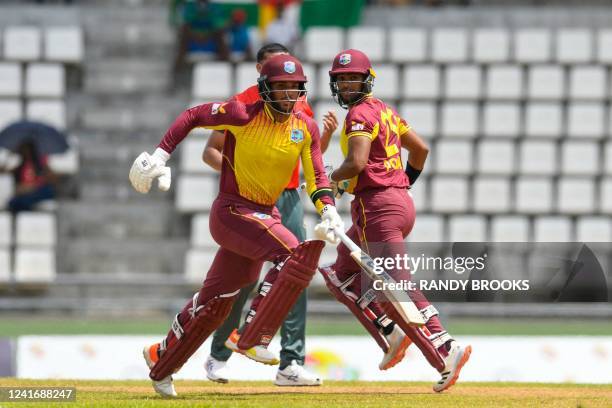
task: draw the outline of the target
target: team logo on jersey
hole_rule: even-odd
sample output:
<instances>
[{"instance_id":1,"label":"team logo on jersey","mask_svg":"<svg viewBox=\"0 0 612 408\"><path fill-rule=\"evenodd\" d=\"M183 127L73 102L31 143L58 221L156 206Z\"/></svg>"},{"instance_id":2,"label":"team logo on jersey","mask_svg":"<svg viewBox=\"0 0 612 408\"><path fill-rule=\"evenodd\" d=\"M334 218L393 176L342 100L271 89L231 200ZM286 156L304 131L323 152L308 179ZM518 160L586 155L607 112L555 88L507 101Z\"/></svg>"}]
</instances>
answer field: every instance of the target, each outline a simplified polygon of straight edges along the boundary
<instances>
[{"instance_id":1,"label":"team logo on jersey","mask_svg":"<svg viewBox=\"0 0 612 408\"><path fill-rule=\"evenodd\" d=\"M263 220L270 219L271 217L270 215L263 213L256 212L252 214L254 215L253 216L259 219Z\"/></svg>"},{"instance_id":2,"label":"team logo on jersey","mask_svg":"<svg viewBox=\"0 0 612 408\"><path fill-rule=\"evenodd\" d=\"M361 123L357 123L353 122L352 124L351 131L361 131L365 129L365 125Z\"/></svg>"},{"instance_id":3,"label":"team logo on jersey","mask_svg":"<svg viewBox=\"0 0 612 408\"><path fill-rule=\"evenodd\" d=\"M214 115L220 113L224 114L225 112L224 108L223 108L225 104L214 103L212 106L211 110L211 114Z\"/></svg>"},{"instance_id":4,"label":"team logo on jersey","mask_svg":"<svg viewBox=\"0 0 612 408\"><path fill-rule=\"evenodd\" d=\"M343 54L339 57L339 61L340 65L346 65L350 63L351 61L351 54L350 54L346 53L348 54Z\"/></svg>"},{"instance_id":5,"label":"team logo on jersey","mask_svg":"<svg viewBox=\"0 0 612 408\"><path fill-rule=\"evenodd\" d=\"M297 143L299 143L303 141L304 139L304 135L302 130L300 129L293 129L291 132L290 138L292 142Z\"/></svg>"},{"instance_id":6,"label":"team logo on jersey","mask_svg":"<svg viewBox=\"0 0 612 408\"><path fill-rule=\"evenodd\" d=\"M295 73L296 69L295 63L292 61L285 61L284 64L284 69L287 73L291 74Z\"/></svg>"}]
</instances>

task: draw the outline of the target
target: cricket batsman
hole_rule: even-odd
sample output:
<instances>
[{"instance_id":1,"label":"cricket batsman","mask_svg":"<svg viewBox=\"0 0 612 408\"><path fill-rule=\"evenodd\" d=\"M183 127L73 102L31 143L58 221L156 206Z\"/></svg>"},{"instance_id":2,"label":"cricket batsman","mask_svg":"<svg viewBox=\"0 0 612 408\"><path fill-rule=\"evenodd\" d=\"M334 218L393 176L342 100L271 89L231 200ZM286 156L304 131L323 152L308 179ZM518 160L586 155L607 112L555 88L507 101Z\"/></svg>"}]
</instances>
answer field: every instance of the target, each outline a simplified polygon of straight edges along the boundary
<instances>
[{"instance_id":1,"label":"cricket batsman","mask_svg":"<svg viewBox=\"0 0 612 408\"><path fill-rule=\"evenodd\" d=\"M220 246L202 287L176 316L166 337L160 342L144 348L143 353L155 391L166 397L177 396L171 377L226 318L240 290L256 281L263 261L271 261L274 265L265 276L262 290L252 302L249 318L239 335L225 342L232 350L264 364L278 364L278 359L267 347L291 308L313 277L324 243L321 239L301 243L281 222L279 213L274 204L288 183L297 162L301 159L309 195L327 228L319 228L318 237L337 244L333 228L343 228L343 223L335 208L333 195L322 165L318 128L314 120L300 112L294 112L294 105L305 92L306 79L300 60L288 55L279 55L269 59L262 67L258 85L261 101L249 105L238 101L202 104L183 112L170 127L153 154L141 153L133 163L129 177L134 189L146 194L156 178L162 191L170 188L171 172L166 163L170 155L193 128L203 127L215 130L228 130L225 141L219 193L211 208L210 225L211 235Z\"/></svg>"},{"instance_id":2,"label":"cricket batsman","mask_svg":"<svg viewBox=\"0 0 612 408\"><path fill-rule=\"evenodd\" d=\"M341 106L348 109L340 140L345 159L340 166L328 174L336 195L345 190L356 196L351 204L352 226L345 234L373 257L384 256L392 257L405 253L404 240L413 227L415 220L415 208L411 197L407 190L416 180L423 168L429 149L423 141L394 110L372 95L375 73L367 56L361 51L350 49L337 54L329 72L332 95ZM455 383L463 366L470 356L471 346L463 347L451 337L441 324L436 309L420 291L410 291L409 295L423 316L425 327L419 328L408 324L387 301L378 300L367 282L362 282L360 266L351 258L349 250L344 244L339 244L336 264L320 269L332 293L350 309L382 348L385 354L378 368L385 370L401 362L410 343L415 343L429 362L440 374L441 378L432 388L437 392L443 391ZM410 151L405 170L401 162L401 147ZM409 272L403 275L410 279Z\"/></svg>"},{"instance_id":3,"label":"cricket batsman","mask_svg":"<svg viewBox=\"0 0 612 408\"><path fill-rule=\"evenodd\" d=\"M304 290L287 316L281 327L281 342L280 363L274 384L280 386L317 386L322 384L321 378L306 371L303 367L305 359L305 335L307 294ZM257 283L253 283L241 290L226 320L213 334L210 354L206 360L205 367L207 378L212 381L222 383L229 382L226 363L233 351L225 346L228 337L237 335L235 328L239 326L241 314L248 297ZM293 233L300 243L306 240L306 233L303 226L304 211L298 190L299 184L299 161L289 181L275 205L281 214L281 223ZM225 132L213 131L209 137L203 153L203 161L215 169L221 170L223 162L223 149L225 141ZM271 43L263 46L257 53L256 71L260 73L262 67L271 57L290 54L288 50L283 44ZM321 142L323 151L337 127L337 120L333 112L328 112L323 119L324 124ZM253 85L232 98L244 103L254 103L261 100L257 85ZM300 111L310 117L314 115L304 96L300 96L294 107L294 111ZM258 290L267 290L262 284Z\"/></svg>"}]
</instances>

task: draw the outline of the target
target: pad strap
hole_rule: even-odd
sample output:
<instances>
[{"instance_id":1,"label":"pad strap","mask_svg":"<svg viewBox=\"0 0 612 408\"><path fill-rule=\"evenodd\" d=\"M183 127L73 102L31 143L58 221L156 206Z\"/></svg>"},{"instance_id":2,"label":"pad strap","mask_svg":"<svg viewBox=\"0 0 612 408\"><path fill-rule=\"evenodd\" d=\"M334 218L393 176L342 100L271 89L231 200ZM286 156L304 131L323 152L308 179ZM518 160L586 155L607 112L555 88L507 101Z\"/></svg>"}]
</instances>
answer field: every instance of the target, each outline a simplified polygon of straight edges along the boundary
<instances>
[{"instance_id":1,"label":"pad strap","mask_svg":"<svg viewBox=\"0 0 612 408\"><path fill-rule=\"evenodd\" d=\"M450 334L446 331L442 331L442 332L435 333L430 336L429 339L435 348L438 348L445 344L448 341L453 339Z\"/></svg>"},{"instance_id":2,"label":"pad strap","mask_svg":"<svg viewBox=\"0 0 612 408\"><path fill-rule=\"evenodd\" d=\"M438 310L431 304L420 310L421 313L425 322L429 321L432 317L439 315L439 314Z\"/></svg>"}]
</instances>

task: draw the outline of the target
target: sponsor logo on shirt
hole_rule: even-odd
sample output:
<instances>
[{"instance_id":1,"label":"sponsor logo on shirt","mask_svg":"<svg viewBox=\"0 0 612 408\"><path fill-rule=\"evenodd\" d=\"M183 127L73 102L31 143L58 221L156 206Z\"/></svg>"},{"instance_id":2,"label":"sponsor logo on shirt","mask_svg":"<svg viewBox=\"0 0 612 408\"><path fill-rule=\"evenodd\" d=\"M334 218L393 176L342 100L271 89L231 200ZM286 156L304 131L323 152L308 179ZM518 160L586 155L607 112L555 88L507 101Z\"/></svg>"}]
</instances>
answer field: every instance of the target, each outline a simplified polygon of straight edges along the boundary
<instances>
[{"instance_id":1,"label":"sponsor logo on shirt","mask_svg":"<svg viewBox=\"0 0 612 408\"><path fill-rule=\"evenodd\" d=\"M347 54L349 53L345 54L342 54L339 59L340 66L341 65L348 65L351 61L351 54Z\"/></svg>"},{"instance_id":2,"label":"sponsor logo on shirt","mask_svg":"<svg viewBox=\"0 0 612 408\"><path fill-rule=\"evenodd\" d=\"M225 114L225 111L223 107L225 104L214 103L212 106L211 110L211 114L215 115L219 113Z\"/></svg>"},{"instance_id":3,"label":"sponsor logo on shirt","mask_svg":"<svg viewBox=\"0 0 612 408\"><path fill-rule=\"evenodd\" d=\"M304 139L303 131L300 129L294 129L291 131L291 135L290 137L291 141L295 143L299 143L303 141Z\"/></svg>"},{"instance_id":4,"label":"sponsor logo on shirt","mask_svg":"<svg viewBox=\"0 0 612 408\"><path fill-rule=\"evenodd\" d=\"M296 69L295 63L292 61L285 61L284 64L284 69L287 73L291 74L295 73Z\"/></svg>"},{"instance_id":5,"label":"sponsor logo on shirt","mask_svg":"<svg viewBox=\"0 0 612 408\"><path fill-rule=\"evenodd\" d=\"M361 131L365 129L365 125L361 123L355 123L353 122L352 124L351 131Z\"/></svg>"}]
</instances>

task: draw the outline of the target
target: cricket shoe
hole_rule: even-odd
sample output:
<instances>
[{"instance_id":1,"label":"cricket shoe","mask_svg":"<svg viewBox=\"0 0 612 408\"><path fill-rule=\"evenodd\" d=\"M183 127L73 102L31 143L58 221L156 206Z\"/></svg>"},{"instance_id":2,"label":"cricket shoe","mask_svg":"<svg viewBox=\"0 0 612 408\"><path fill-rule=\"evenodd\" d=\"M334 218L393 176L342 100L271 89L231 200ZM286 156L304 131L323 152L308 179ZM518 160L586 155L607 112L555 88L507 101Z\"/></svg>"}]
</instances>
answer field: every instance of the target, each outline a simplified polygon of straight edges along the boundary
<instances>
[{"instance_id":1,"label":"cricket shoe","mask_svg":"<svg viewBox=\"0 0 612 408\"><path fill-rule=\"evenodd\" d=\"M246 357L258 362L268 365L278 365L280 362L279 358L274 353L270 351L265 347L261 345L257 345L247 350L240 349L238 346L238 342L240 337L236 328L225 342L226 347L235 352L245 355Z\"/></svg>"},{"instance_id":2,"label":"cricket shoe","mask_svg":"<svg viewBox=\"0 0 612 408\"><path fill-rule=\"evenodd\" d=\"M168 375L168 376L159 381L155 380L152 380L152 384L154 389L157 393L163 397L176 397L177 395L173 383L172 375ZM150 346L145 346L143 350L143 356L148 367L152 369L159 359L159 348L161 344L157 343Z\"/></svg>"},{"instance_id":3,"label":"cricket shoe","mask_svg":"<svg viewBox=\"0 0 612 408\"><path fill-rule=\"evenodd\" d=\"M409 338L399 326L400 325L395 324L391 333L385 336L389 344L389 348L379 365L379 370L386 370L401 362L405 355L407 348L413 343Z\"/></svg>"},{"instance_id":4,"label":"cricket shoe","mask_svg":"<svg viewBox=\"0 0 612 408\"><path fill-rule=\"evenodd\" d=\"M291 364L283 369L279 369L276 374L275 385L280 386L319 386L323 383L321 378L310 373L298 364L296 360L292 360Z\"/></svg>"},{"instance_id":5,"label":"cricket shoe","mask_svg":"<svg viewBox=\"0 0 612 408\"><path fill-rule=\"evenodd\" d=\"M204 364L207 378L211 381L225 384L229 382L226 366L226 361L221 361L216 359L209 355Z\"/></svg>"},{"instance_id":6,"label":"cricket shoe","mask_svg":"<svg viewBox=\"0 0 612 408\"><path fill-rule=\"evenodd\" d=\"M460 345L455 341L452 341L450 347L447 357L444 358L445 364L445 369L441 374L441 378L433 387L434 392L441 392L449 388L456 383L461 370L469 358L472 351L472 349L470 345L464 347Z\"/></svg>"}]
</instances>

